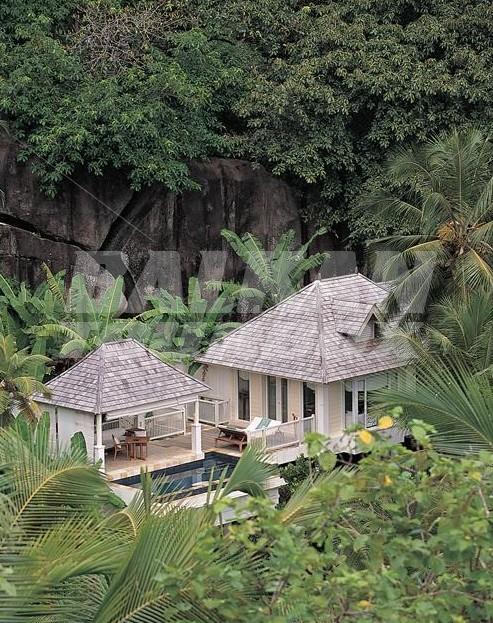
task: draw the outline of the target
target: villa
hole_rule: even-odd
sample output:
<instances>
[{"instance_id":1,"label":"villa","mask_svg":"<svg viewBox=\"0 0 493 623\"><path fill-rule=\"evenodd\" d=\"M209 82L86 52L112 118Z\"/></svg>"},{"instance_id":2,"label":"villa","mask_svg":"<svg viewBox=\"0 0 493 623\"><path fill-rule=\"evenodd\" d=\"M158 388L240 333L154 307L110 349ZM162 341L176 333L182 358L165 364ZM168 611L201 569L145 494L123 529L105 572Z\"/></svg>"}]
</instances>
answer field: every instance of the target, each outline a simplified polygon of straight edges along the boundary
<instances>
[{"instance_id":1,"label":"villa","mask_svg":"<svg viewBox=\"0 0 493 623\"><path fill-rule=\"evenodd\" d=\"M280 464L291 461L304 452L305 433L316 431L329 436L335 450L348 450L339 445L348 426L357 422L370 429L377 425L368 410L372 392L395 382L397 370L406 362L381 335L382 322L380 308L387 295L387 289L358 273L314 282L217 341L196 359L200 365L195 378L164 362L155 354L133 339L105 343L48 384L50 397L36 396L41 408L50 415L53 445L59 447L66 446L75 433L82 433L89 454L105 471L111 481L137 477L143 465L151 471L196 463L208 456L238 457L246 443L258 442L267 450L271 461Z\"/></svg>"},{"instance_id":2,"label":"villa","mask_svg":"<svg viewBox=\"0 0 493 623\"><path fill-rule=\"evenodd\" d=\"M256 432L250 438L261 438L264 445L274 453L276 462L282 463L293 460L301 453L304 434L311 431L323 433L336 442L341 439L346 428L356 422L370 429L376 426L368 410L372 392L396 382L396 370L405 364L405 360L381 335L381 314L379 308L389 293L385 288L360 274L344 276L315 281L211 345L197 360L202 366L199 377L212 388L208 395L228 401L230 419L247 420L260 416L278 421L279 426ZM392 430L397 440L400 433Z\"/></svg>"}]
</instances>

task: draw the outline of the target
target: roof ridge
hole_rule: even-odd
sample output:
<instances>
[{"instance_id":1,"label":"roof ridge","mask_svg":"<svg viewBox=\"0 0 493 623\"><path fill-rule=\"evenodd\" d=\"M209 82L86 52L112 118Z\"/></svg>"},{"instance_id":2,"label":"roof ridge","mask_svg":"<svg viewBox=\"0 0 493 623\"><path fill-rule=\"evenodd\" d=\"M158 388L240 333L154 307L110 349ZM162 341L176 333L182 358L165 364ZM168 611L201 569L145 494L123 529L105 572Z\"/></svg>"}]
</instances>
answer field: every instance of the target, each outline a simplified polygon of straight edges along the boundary
<instances>
[{"instance_id":1,"label":"roof ridge","mask_svg":"<svg viewBox=\"0 0 493 623\"><path fill-rule=\"evenodd\" d=\"M360 272L352 273L336 276L325 278L320 281L327 282L333 280L340 279L344 279L356 277L360 277L377 287L383 291L388 293L388 290L381 286L379 282L375 282L374 280Z\"/></svg>"},{"instance_id":2,"label":"roof ridge","mask_svg":"<svg viewBox=\"0 0 493 623\"><path fill-rule=\"evenodd\" d=\"M318 338L318 342L321 360L322 378L322 383L326 383L327 373L325 346L324 320L322 307L323 303L322 301L320 280L315 281L316 287L316 310L317 316Z\"/></svg>"},{"instance_id":3,"label":"roof ridge","mask_svg":"<svg viewBox=\"0 0 493 623\"><path fill-rule=\"evenodd\" d=\"M95 410L96 414L101 414L103 391L104 387L105 369L104 365L105 363L105 342L96 350L100 351L98 357L98 373L97 384L96 401Z\"/></svg>"}]
</instances>

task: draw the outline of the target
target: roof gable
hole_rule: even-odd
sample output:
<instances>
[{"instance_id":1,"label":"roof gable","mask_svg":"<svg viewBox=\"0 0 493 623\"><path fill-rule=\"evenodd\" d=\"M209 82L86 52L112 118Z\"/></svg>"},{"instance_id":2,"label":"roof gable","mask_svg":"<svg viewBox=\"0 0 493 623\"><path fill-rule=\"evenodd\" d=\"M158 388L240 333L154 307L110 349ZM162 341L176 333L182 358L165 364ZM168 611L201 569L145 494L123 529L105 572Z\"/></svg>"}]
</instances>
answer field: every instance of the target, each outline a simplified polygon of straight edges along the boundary
<instances>
[{"instance_id":1,"label":"roof gable","mask_svg":"<svg viewBox=\"0 0 493 623\"><path fill-rule=\"evenodd\" d=\"M193 397L209 389L207 385L198 380L163 362L149 350L133 339L105 343L76 364L47 384L52 394L49 398L38 395L34 397L38 402L52 404L90 413L109 413L124 408L130 408L163 401L184 399L189 396Z\"/></svg>"},{"instance_id":2,"label":"roof gable","mask_svg":"<svg viewBox=\"0 0 493 623\"><path fill-rule=\"evenodd\" d=\"M338 300L333 302L333 311L335 327L339 333L356 337L361 335L364 329L372 316L376 316L377 312L377 308L376 304L362 303L351 301Z\"/></svg>"},{"instance_id":3,"label":"roof gable","mask_svg":"<svg viewBox=\"0 0 493 623\"><path fill-rule=\"evenodd\" d=\"M352 335L360 335L368 321L389 293L362 275L354 274L314 282L240 327L210 346L205 353L196 358L198 362L228 366L268 374L309 381L326 382L368 374L403 365L403 359L396 354L387 343L374 340L354 340Z\"/></svg>"}]
</instances>

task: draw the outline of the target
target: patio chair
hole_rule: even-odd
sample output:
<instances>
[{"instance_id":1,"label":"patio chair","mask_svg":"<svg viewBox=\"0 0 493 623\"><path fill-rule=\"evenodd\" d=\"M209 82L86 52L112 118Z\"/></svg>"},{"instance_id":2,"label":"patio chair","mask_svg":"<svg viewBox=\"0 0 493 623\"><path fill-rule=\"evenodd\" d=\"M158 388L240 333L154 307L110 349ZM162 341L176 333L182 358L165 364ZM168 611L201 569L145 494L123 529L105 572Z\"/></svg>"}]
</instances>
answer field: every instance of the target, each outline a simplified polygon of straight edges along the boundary
<instances>
[{"instance_id":1,"label":"patio chair","mask_svg":"<svg viewBox=\"0 0 493 623\"><path fill-rule=\"evenodd\" d=\"M127 458L129 457L129 447L126 441L120 441L120 439L114 435L112 435L113 442L114 446L114 459L116 459L118 452L122 452L124 448L125 450L126 448Z\"/></svg>"}]
</instances>

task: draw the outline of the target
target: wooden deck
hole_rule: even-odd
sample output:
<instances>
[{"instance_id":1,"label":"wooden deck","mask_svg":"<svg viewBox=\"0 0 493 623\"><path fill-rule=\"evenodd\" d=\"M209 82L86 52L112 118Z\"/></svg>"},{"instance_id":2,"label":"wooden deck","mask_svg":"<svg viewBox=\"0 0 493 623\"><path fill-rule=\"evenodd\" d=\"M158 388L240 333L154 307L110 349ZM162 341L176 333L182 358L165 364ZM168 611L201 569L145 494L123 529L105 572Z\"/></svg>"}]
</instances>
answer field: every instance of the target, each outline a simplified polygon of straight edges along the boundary
<instances>
[{"instance_id":1,"label":"wooden deck","mask_svg":"<svg viewBox=\"0 0 493 623\"><path fill-rule=\"evenodd\" d=\"M191 436L189 427L186 434L153 441L149 442L147 459L128 459L125 452L120 452L115 460L113 456L113 450L109 450L106 454L106 473L109 480L117 480L140 474L141 470L154 471L165 468L192 462L197 459L191 448ZM218 434L218 429L211 426L202 425L202 452L213 451L239 457L240 453L237 446L232 444L221 443L216 449L215 440Z\"/></svg>"}]
</instances>

